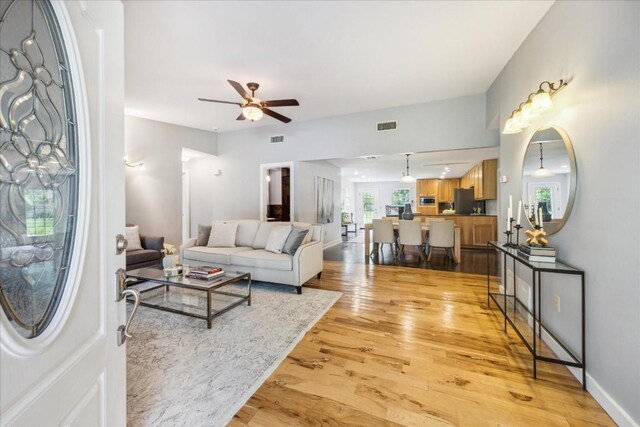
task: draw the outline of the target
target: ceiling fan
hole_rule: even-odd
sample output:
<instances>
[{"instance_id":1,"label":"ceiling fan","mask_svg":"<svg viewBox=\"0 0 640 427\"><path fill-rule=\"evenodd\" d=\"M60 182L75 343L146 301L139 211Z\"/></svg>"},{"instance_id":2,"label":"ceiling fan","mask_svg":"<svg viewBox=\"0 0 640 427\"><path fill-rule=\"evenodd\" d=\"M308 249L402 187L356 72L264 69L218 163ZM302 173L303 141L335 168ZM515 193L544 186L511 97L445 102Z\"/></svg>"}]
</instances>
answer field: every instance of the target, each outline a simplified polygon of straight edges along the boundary
<instances>
[{"instance_id":1,"label":"ceiling fan","mask_svg":"<svg viewBox=\"0 0 640 427\"><path fill-rule=\"evenodd\" d=\"M264 114L285 123L290 123L291 119L272 110L268 107L299 106L299 102L294 99L270 100L262 100L255 97L255 91L259 89L259 84L254 82L247 83L247 88L251 91L251 95L247 92L241 84L232 80L227 80L231 85L243 98L242 102L235 102L216 100L204 98L197 98L201 101L228 104L232 104L240 106L242 111L236 120L243 120L247 119L253 122L262 118Z\"/></svg>"}]
</instances>

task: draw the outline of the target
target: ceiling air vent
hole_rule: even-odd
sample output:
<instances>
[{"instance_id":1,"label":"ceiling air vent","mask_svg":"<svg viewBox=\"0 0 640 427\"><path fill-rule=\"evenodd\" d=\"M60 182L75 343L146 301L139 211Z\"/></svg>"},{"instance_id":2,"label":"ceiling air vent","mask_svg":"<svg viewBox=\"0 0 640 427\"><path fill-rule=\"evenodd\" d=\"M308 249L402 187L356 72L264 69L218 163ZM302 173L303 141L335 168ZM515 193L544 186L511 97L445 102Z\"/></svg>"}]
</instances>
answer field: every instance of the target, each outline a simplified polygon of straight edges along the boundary
<instances>
[{"instance_id":1,"label":"ceiling air vent","mask_svg":"<svg viewBox=\"0 0 640 427\"><path fill-rule=\"evenodd\" d=\"M364 156L363 158L366 160L373 160L377 159L377 156L376 156L370 155L372 156Z\"/></svg>"},{"instance_id":2,"label":"ceiling air vent","mask_svg":"<svg viewBox=\"0 0 640 427\"><path fill-rule=\"evenodd\" d=\"M284 136L282 135L278 135L280 136L271 136L270 139L270 143L274 144L281 143L284 141Z\"/></svg>"},{"instance_id":3,"label":"ceiling air vent","mask_svg":"<svg viewBox=\"0 0 640 427\"><path fill-rule=\"evenodd\" d=\"M397 121L389 121L385 122L381 122L377 123L377 130L378 132L396 130L397 128Z\"/></svg>"}]
</instances>

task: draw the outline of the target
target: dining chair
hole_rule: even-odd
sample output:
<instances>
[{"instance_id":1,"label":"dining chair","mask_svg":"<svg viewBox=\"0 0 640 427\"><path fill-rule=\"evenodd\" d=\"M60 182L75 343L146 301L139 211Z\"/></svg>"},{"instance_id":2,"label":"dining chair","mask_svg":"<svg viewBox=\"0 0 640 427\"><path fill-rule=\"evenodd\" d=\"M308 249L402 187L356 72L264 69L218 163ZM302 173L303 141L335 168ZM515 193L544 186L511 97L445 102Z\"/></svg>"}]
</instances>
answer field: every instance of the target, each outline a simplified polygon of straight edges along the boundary
<instances>
[{"instance_id":1,"label":"dining chair","mask_svg":"<svg viewBox=\"0 0 640 427\"><path fill-rule=\"evenodd\" d=\"M422 231L422 223L417 221L409 220L401 220L399 223L399 235L398 239L399 249L396 258L397 258L402 254L404 254L404 246L417 246L420 258L420 260L424 260L423 236Z\"/></svg>"},{"instance_id":2,"label":"dining chair","mask_svg":"<svg viewBox=\"0 0 640 427\"><path fill-rule=\"evenodd\" d=\"M430 261L434 248L441 249L445 249L447 257L454 259L453 255L453 251L455 240L454 228L456 224L452 221L448 221L432 221L429 226L429 236L427 261Z\"/></svg>"},{"instance_id":3,"label":"dining chair","mask_svg":"<svg viewBox=\"0 0 640 427\"><path fill-rule=\"evenodd\" d=\"M373 248L370 254L371 257L376 253L379 248L382 253L383 249L382 245L386 244L390 245L392 255L394 255L394 251L393 246L395 242L395 237L394 233L393 222L389 220L385 219L372 219L373 239Z\"/></svg>"}]
</instances>

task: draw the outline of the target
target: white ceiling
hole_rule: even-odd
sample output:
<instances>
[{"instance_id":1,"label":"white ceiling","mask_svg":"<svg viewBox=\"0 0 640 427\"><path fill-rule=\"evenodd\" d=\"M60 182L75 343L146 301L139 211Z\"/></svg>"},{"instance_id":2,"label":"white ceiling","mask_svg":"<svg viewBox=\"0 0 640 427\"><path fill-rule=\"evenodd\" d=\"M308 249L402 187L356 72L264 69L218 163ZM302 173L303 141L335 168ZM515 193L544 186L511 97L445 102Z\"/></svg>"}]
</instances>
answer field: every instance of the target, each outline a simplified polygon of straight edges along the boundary
<instances>
[{"instance_id":1,"label":"white ceiling","mask_svg":"<svg viewBox=\"0 0 640 427\"><path fill-rule=\"evenodd\" d=\"M431 178L439 178L447 166L450 170L444 177L449 178L458 178L462 176L481 160L499 158L499 147L475 149L414 153L409 157L410 175L418 179ZM401 154L386 156L378 156L374 159L355 158L347 159L333 159L328 161L334 165L341 168L341 174L344 179L355 182L399 181L402 173L406 171L406 156Z\"/></svg>"},{"instance_id":2,"label":"white ceiling","mask_svg":"<svg viewBox=\"0 0 640 427\"><path fill-rule=\"evenodd\" d=\"M485 92L511 56L549 8L553 1L371 2L274 2L142 1L125 0L126 106L127 114L202 129L224 131L278 123L268 116L255 123L235 121L240 107L199 102L197 96L238 102L239 96L225 80L230 79L244 83L255 80L262 85L256 95L263 99L297 98L302 106L275 109L297 121L437 100Z\"/></svg>"}]
</instances>

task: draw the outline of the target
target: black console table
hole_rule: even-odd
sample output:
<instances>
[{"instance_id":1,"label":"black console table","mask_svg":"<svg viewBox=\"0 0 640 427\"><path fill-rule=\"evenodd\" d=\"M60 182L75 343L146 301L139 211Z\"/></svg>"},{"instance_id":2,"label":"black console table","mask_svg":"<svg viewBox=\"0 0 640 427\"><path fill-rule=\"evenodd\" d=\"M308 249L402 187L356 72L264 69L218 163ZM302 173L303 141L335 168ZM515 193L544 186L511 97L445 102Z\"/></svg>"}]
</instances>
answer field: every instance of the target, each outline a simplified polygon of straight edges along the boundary
<instances>
[{"instance_id":1,"label":"black console table","mask_svg":"<svg viewBox=\"0 0 640 427\"><path fill-rule=\"evenodd\" d=\"M537 379L537 361L549 362L578 368L582 369L582 381L583 387L586 391L585 321L585 272L562 262L549 263L531 262L519 255L517 249L503 246L505 243L492 241L487 243L487 301L489 306L492 299L504 316L504 327L506 332L508 322L533 356L533 376ZM541 305L542 281L541 273L564 274L581 276L581 338L582 352L581 359L574 355L561 340L556 337L543 323ZM516 262L532 270L532 275L532 311L517 298L516 269ZM503 269L504 293L492 292L490 285L489 254L493 249L503 254ZM541 340L543 330L556 341L569 356L571 360L565 360L541 354L538 349L537 340ZM508 259L513 261L513 295L508 295L506 272ZM525 325L530 329L533 343L532 346L524 335L522 330ZM520 308L527 313L524 320L517 314ZM532 319L532 325L528 323L527 315Z\"/></svg>"}]
</instances>

